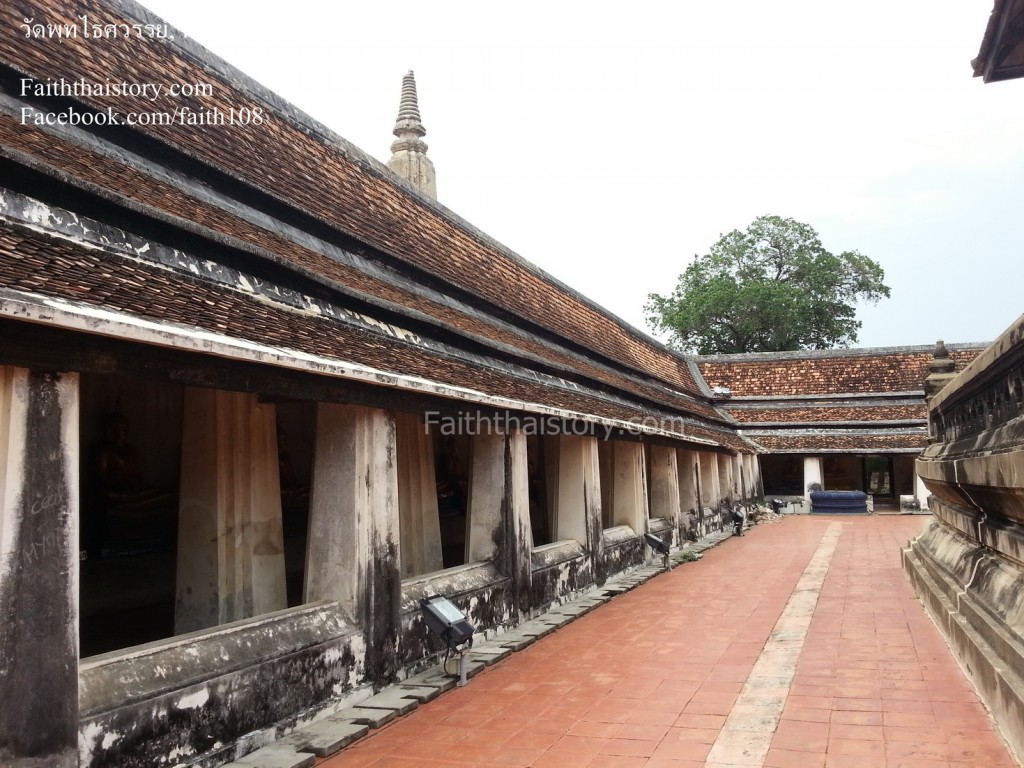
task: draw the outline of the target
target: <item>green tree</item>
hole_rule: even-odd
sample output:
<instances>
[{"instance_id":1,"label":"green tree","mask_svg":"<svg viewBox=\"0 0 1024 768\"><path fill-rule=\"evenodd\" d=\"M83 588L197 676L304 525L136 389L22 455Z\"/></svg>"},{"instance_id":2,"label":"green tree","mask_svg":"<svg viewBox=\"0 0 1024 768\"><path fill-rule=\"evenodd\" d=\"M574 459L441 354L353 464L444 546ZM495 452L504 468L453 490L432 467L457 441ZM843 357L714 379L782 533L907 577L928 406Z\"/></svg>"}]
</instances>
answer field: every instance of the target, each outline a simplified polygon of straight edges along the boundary
<instances>
[{"instance_id":1,"label":"green tree","mask_svg":"<svg viewBox=\"0 0 1024 768\"><path fill-rule=\"evenodd\" d=\"M873 303L891 294L884 282L884 271L875 261L852 250L835 255L824 248L814 228L789 218L762 215L743 232L736 230L722 236L706 255L698 256L682 275L672 295L650 294L645 309L647 322L656 332L669 334L669 346L699 354L826 349L855 343L861 322L855 319L855 303L862 301Z\"/></svg>"}]
</instances>

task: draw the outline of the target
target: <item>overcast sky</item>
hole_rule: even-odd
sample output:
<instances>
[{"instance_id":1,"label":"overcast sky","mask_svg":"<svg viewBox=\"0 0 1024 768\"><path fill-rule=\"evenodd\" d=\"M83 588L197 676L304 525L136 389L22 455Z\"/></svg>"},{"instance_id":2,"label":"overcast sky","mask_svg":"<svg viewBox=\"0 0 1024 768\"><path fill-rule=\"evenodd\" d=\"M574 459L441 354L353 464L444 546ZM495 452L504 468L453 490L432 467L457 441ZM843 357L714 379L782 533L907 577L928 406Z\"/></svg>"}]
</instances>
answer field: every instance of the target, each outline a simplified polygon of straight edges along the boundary
<instances>
[{"instance_id":1,"label":"overcast sky","mask_svg":"<svg viewBox=\"0 0 1024 768\"><path fill-rule=\"evenodd\" d=\"M642 307L650 292L669 293L694 254L704 254L719 236L766 213L795 218L816 228L829 251L857 250L881 263L893 297L859 311L861 347L993 340L1024 311L1024 80L985 85L971 74L993 0L863 0L855 5L808 0L733 0L729 2L446 2L295 0L287 4L232 0L146 0L142 3L191 37L381 161L388 160L403 73L415 70L429 153L437 170L439 201L505 245L639 328L646 329Z\"/></svg>"}]
</instances>

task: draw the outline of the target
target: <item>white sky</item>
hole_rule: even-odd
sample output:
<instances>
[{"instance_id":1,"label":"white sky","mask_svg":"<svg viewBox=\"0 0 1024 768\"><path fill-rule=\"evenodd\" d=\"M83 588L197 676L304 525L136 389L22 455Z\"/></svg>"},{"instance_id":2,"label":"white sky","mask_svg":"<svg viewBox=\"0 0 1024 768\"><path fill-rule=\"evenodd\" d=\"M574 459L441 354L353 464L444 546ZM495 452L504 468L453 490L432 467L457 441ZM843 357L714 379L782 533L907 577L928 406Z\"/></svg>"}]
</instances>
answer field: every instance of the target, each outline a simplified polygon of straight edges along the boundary
<instances>
[{"instance_id":1,"label":"white sky","mask_svg":"<svg viewBox=\"0 0 1024 768\"><path fill-rule=\"evenodd\" d=\"M1020 288L1024 281L1024 80L984 85L971 70L993 0L863 0L856 4L803 0L707 2L447 2L294 0L288 4L232 0L143 0L143 4L217 54L381 161L388 160L403 73L414 68L440 202L505 245L639 328L645 328L642 307L649 292L669 293L694 254L706 252L723 232L744 228L759 214L793 217L816 228L829 251L858 250L882 264L893 298L861 309L860 347L993 340L1024 311Z\"/></svg>"}]
</instances>

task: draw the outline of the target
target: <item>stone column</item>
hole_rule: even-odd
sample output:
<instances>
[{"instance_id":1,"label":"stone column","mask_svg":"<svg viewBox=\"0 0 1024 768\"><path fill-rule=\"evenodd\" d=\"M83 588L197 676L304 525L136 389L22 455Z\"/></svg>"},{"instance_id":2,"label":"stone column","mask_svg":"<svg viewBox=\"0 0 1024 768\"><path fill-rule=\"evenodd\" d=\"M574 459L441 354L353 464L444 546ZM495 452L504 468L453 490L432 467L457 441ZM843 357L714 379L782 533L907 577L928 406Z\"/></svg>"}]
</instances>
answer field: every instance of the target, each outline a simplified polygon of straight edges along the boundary
<instances>
[{"instance_id":1,"label":"stone column","mask_svg":"<svg viewBox=\"0 0 1024 768\"><path fill-rule=\"evenodd\" d=\"M506 505L506 469L505 464L506 436L502 434L482 434L474 437L470 478L470 484L466 526L465 562L494 560L498 553L503 531L503 512ZM405 552L403 543L403 557Z\"/></svg>"},{"instance_id":2,"label":"stone column","mask_svg":"<svg viewBox=\"0 0 1024 768\"><path fill-rule=\"evenodd\" d=\"M263 403L255 405L251 412L251 459L250 463L252 495L251 519L252 565L252 594L253 616L287 608L287 598L280 474L280 463L277 440L276 405Z\"/></svg>"},{"instance_id":3,"label":"stone column","mask_svg":"<svg viewBox=\"0 0 1024 768\"><path fill-rule=\"evenodd\" d=\"M733 477L733 466L732 457L727 455L717 455L716 460L718 465L719 485L719 489L720 499L726 499L731 502L735 500Z\"/></svg>"},{"instance_id":4,"label":"stone column","mask_svg":"<svg viewBox=\"0 0 1024 768\"><path fill-rule=\"evenodd\" d=\"M512 581L513 600L520 614L528 613L532 575L531 550L531 529L526 437L520 430L508 434L482 434L474 437L467 529L466 562L493 560Z\"/></svg>"},{"instance_id":5,"label":"stone column","mask_svg":"<svg viewBox=\"0 0 1024 768\"><path fill-rule=\"evenodd\" d=\"M597 438L568 435L564 435L560 437L558 484L555 517L555 540L576 539L590 554L594 577L600 585L605 581L602 526L600 476Z\"/></svg>"},{"instance_id":6,"label":"stone column","mask_svg":"<svg viewBox=\"0 0 1024 768\"><path fill-rule=\"evenodd\" d=\"M394 417L397 437L399 513L400 522L402 575L407 578L442 569L443 565L433 442L425 427L422 417L409 413L396 413Z\"/></svg>"},{"instance_id":7,"label":"stone column","mask_svg":"<svg viewBox=\"0 0 1024 768\"><path fill-rule=\"evenodd\" d=\"M676 448L652 444L650 448L650 518L664 518L671 524L674 532L673 545L679 545L678 533L682 514L681 475Z\"/></svg>"},{"instance_id":8,"label":"stone column","mask_svg":"<svg viewBox=\"0 0 1024 768\"><path fill-rule=\"evenodd\" d=\"M699 455L696 451L677 450L677 461L679 477L680 499L680 513L677 525L677 532L679 543L691 533L701 516L698 486L700 470L699 465Z\"/></svg>"},{"instance_id":9,"label":"stone column","mask_svg":"<svg viewBox=\"0 0 1024 768\"><path fill-rule=\"evenodd\" d=\"M643 533L647 531L648 503L644 447L641 443L618 441L613 441L613 492L612 497L614 525L629 525L636 533Z\"/></svg>"},{"instance_id":10,"label":"stone column","mask_svg":"<svg viewBox=\"0 0 1024 768\"><path fill-rule=\"evenodd\" d=\"M78 765L79 556L77 528L79 508L79 398L77 373L45 373L0 365L0 764L14 768L72 768Z\"/></svg>"},{"instance_id":11,"label":"stone column","mask_svg":"<svg viewBox=\"0 0 1024 768\"><path fill-rule=\"evenodd\" d=\"M701 452L699 464L701 477L701 505L717 510L722 496L721 491L719 469L718 465L719 457L717 453Z\"/></svg>"},{"instance_id":12,"label":"stone column","mask_svg":"<svg viewBox=\"0 0 1024 768\"><path fill-rule=\"evenodd\" d=\"M752 498L763 497L764 493L762 484L759 459L757 454L747 454L747 461L750 493Z\"/></svg>"},{"instance_id":13,"label":"stone column","mask_svg":"<svg viewBox=\"0 0 1024 768\"><path fill-rule=\"evenodd\" d=\"M735 497L736 501L746 501L749 497L746 485L746 471L743 454L738 454L732 457L733 473L733 486L735 490Z\"/></svg>"},{"instance_id":14,"label":"stone column","mask_svg":"<svg viewBox=\"0 0 1024 768\"><path fill-rule=\"evenodd\" d=\"M560 435L542 435L541 440L543 449L546 506L548 530L552 542L558 540L556 515L558 492L558 484L560 460Z\"/></svg>"},{"instance_id":15,"label":"stone column","mask_svg":"<svg viewBox=\"0 0 1024 768\"><path fill-rule=\"evenodd\" d=\"M396 461L396 436L393 418L385 411L358 406L319 404L317 416L317 429L307 543L305 601L336 600L344 612L363 627L366 647L366 674L376 684L383 685L397 680L398 662L397 654L401 585L399 547L398 480Z\"/></svg>"},{"instance_id":16,"label":"stone column","mask_svg":"<svg viewBox=\"0 0 1024 768\"><path fill-rule=\"evenodd\" d=\"M207 628L287 607L275 410L272 405L259 405L254 394L199 388L185 388L179 518L175 634Z\"/></svg>"}]
</instances>

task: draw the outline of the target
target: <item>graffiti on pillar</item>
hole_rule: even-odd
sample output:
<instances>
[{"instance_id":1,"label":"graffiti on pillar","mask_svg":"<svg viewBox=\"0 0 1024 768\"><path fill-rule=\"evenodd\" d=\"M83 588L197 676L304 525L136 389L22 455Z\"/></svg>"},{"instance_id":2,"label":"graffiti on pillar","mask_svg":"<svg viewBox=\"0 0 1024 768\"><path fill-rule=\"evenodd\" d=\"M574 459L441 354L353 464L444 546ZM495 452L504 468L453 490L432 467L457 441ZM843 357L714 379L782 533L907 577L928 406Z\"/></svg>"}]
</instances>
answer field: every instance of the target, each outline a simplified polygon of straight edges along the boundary
<instances>
[{"instance_id":1,"label":"graffiti on pillar","mask_svg":"<svg viewBox=\"0 0 1024 768\"><path fill-rule=\"evenodd\" d=\"M28 375L28 394L23 474L20 478L10 478L21 487L13 508L15 534L7 570L0 585L0 658L10 661L0 673L0 763L12 758L35 757L50 761L46 764L59 766L76 764L78 709L77 628L75 598L70 589L74 581L71 536L74 526L69 468L73 460L61 432L65 417L62 411L59 375L31 371Z\"/></svg>"}]
</instances>

